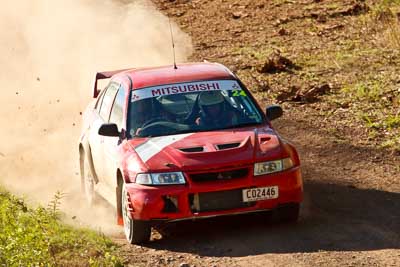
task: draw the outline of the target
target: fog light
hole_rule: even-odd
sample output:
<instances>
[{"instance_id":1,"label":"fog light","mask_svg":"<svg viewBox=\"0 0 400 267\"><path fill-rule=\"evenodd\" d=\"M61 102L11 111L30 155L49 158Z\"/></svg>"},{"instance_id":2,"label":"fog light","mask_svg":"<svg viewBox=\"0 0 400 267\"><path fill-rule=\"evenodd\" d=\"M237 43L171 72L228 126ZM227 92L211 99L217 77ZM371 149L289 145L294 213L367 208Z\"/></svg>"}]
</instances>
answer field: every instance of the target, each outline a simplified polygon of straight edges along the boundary
<instances>
[{"instance_id":1,"label":"fog light","mask_svg":"<svg viewBox=\"0 0 400 267\"><path fill-rule=\"evenodd\" d=\"M173 196L167 195L168 196L163 196L164 206L162 212L169 213L173 213L178 212L178 201L177 196Z\"/></svg>"}]
</instances>

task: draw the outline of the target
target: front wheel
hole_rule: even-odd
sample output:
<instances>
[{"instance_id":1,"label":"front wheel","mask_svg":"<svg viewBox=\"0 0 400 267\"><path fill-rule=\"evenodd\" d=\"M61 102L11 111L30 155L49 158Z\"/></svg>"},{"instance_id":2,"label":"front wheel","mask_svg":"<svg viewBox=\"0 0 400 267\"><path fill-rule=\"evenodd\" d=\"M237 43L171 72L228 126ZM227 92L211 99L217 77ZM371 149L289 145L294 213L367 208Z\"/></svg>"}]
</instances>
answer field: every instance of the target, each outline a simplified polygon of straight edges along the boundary
<instances>
[{"instance_id":1,"label":"front wheel","mask_svg":"<svg viewBox=\"0 0 400 267\"><path fill-rule=\"evenodd\" d=\"M130 205L126 189L125 182L122 188L121 200L121 204L123 220L123 225L126 238L130 244L138 244L148 242L150 239L151 231L151 227L149 223L145 221L141 221L132 219L129 215L129 207Z\"/></svg>"}]
</instances>

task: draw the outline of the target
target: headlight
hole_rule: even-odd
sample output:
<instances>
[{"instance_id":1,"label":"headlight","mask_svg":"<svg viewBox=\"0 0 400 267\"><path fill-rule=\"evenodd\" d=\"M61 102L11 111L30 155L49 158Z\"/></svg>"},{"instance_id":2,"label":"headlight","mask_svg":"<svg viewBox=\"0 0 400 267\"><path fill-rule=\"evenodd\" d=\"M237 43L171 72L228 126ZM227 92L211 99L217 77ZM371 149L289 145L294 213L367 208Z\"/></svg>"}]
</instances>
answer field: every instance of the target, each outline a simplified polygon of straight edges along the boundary
<instances>
[{"instance_id":1,"label":"headlight","mask_svg":"<svg viewBox=\"0 0 400 267\"><path fill-rule=\"evenodd\" d=\"M265 162L255 163L254 168L254 176L268 174L282 171L290 168L294 165L291 159L292 158L285 158L285 159L270 161Z\"/></svg>"},{"instance_id":2,"label":"headlight","mask_svg":"<svg viewBox=\"0 0 400 267\"><path fill-rule=\"evenodd\" d=\"M153 184L150 174L144 173L139 173L141 174L137 174L135 182L138 184L146 185L150 185Z\"/></svg>"},{"instance_id":3,"label":"headlight","mask_svg":"<svg viewBox=\"0 0 400 267\"><path fill-rule=\"evenodd\" d=\"M145 173L137 174L136 179L136 183L146 185L163 185L182 184L186 184L185 179L182 173L180 172L170 172L166 173Z\"/></svg>"}]
</instances>

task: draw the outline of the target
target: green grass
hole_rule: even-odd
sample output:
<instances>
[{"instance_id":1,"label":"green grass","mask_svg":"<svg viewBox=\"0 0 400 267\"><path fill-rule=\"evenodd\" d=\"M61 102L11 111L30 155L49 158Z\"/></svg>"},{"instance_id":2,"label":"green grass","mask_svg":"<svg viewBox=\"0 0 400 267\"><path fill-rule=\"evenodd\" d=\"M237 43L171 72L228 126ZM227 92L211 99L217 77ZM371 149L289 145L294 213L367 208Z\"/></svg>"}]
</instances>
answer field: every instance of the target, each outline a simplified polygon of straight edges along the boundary
<instances>
[{"instance_id":1,"label":"green grass","mask_svg":"<svg viewBox=\"0 0 400 267\"><path fill-rule=\"evenodd\" d=\"M400 133L400 116L398 108L400 104L399 100L398 91L390 76L382 74L371 77L359 77L363 78L357 82L343 86L341 90L337 94L330 96L329 103L334 103L338 106L346 102L347 113L358 119L360 123L364 125L368 133L369 140L378 141L377 145L383 148L396 151L400 151L400 140L398 137Z\"/></svg>"},{"instance_id":2,"label":"green grass","mask_svg":"<svg viewBox=\"0 0 400 267\"><path fill-rule=\"evenodd\" d=\"M400 137L393 137L391 138L390 138L381 144L382 149L383 148L390 149L397 151L400 151Z\"/></svg>"},{"instance_id":3,"label":"green grass","mask_svg":"<svg viewBox=\"0 0 400 267\"><path fill-rule=\"evenodd\" d=\"M342 91L350 97L360 101L374 102L379 101L381 97L384 93L383 87L384 89L384 87L380 81L373 81L369 82L360 82L355 84L355 85L343 87Z\"/></svg>"},{"instance_id":4,"label":"green grass","mask_svg":"<svg viewBox=\"0 0 400 267\"><path fill-rule=\"evenodd\" d=\"M400 127L400 117L395 115L390 115L381 117L378 119L373 119L367 115L363 114L365 115L361 115L361 117L365 122L366 126L369 128L380 130L386 130L391 131Z\"/></svg>"},{"instance_id":5,"label":"green grass","mask_svg":"<svg viewBox=\"0 0 400 267\"><path fill-rule=\"evenodd\" d=\"M57 193L52 203L50 203L48 208L41 207L33 208L28 207L23 200L14 196L0 188L0 266L122 266L121 262L116 255L116 251L117 247L106 237L93 231L85 229L74 229L73 227L62 224L58 218L59 212L57 208L62 195Z\"/></svg>"},{"instance_id":6,"label":"green grass","mask_svg":"<svg viewBox=\"0 0 400 267\"><path fill-rule=\"evenodd\" d=\"M377 44L383 48L390 49L400 49L400 31L399 20L397 15L400 11L400 0L383 0L373 5L371 11L365 16L364 20L365 26L371 30L371 31L376 33L374 38L377 40Z\"/></svg>"}]
</instances>

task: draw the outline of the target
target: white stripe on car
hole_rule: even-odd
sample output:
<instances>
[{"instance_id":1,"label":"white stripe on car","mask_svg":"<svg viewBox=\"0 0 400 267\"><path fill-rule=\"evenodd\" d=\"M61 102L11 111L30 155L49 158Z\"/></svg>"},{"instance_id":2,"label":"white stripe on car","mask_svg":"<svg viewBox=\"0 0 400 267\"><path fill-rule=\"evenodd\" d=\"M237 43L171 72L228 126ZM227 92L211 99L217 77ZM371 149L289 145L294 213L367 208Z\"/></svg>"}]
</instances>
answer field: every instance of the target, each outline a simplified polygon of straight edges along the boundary
<instances>
[{"instance_id":1,"label":"white stripe on car","mask_svg":"<svg viewBox=\"0 0 400 267\"><path fill-rule=\"evenodd\" d=\"M181 140L186 137L193 134L194 133L190 133L186 134L182 134L166 136L155 137L151 138L147 141L137 146L135 149L137 153L143 162L147 162L150 158L157 154L161 151L166 147L176 142Z\"/></svg>"}]
</instances>

